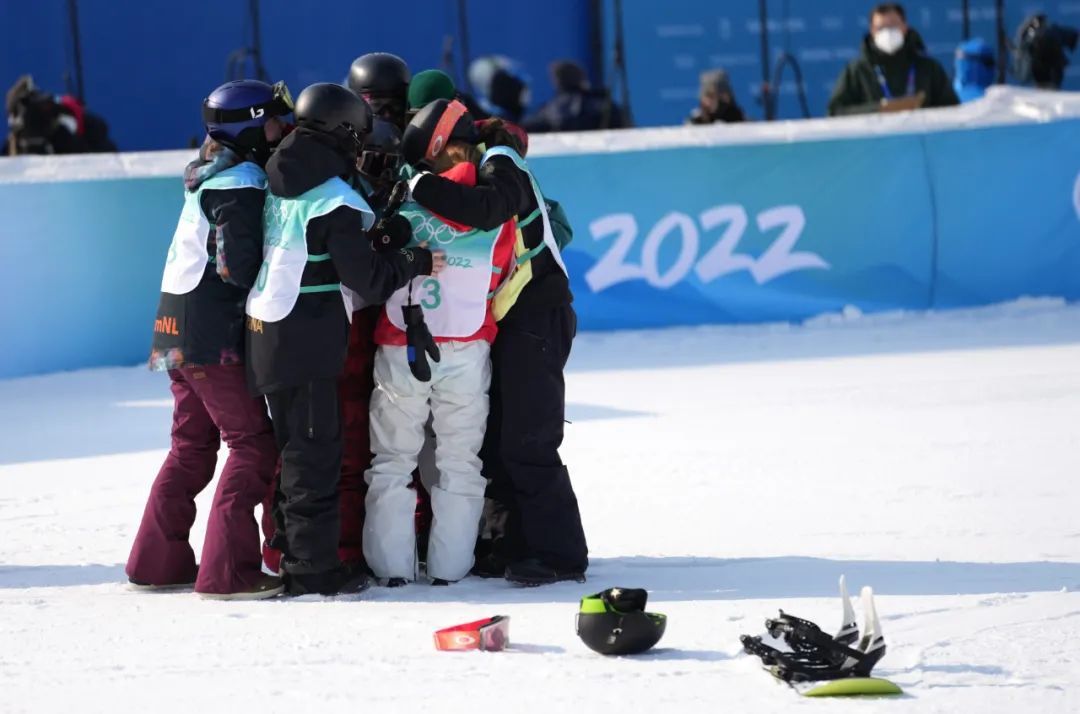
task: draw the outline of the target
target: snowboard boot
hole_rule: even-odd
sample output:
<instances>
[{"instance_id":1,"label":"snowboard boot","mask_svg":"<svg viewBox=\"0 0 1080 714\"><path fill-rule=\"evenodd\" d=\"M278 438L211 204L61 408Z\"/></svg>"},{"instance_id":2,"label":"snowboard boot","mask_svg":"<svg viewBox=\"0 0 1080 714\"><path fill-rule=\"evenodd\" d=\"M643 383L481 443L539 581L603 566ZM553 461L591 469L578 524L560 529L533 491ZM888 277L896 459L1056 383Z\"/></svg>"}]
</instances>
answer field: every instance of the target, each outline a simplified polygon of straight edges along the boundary
<instances>
[{"instance_id":1,"label":"snowboard boot","mask_svg":"<svg viewBox=\"0 0 1080 714\"><path fill-rule=\"evenodd\" d=\"M477 577L488 579L505 577L507 564L505 559L493 553L490 553L476 558L474 565L470 572Z\"/></svg>"},{"instance_id":2,"label":"snowboard boot","mask_svg":"<svg viewBox=\"0 0 1080 714\"><path fill-rule=\"evenodd\" d=\"M286 570L284 577L286 594L293 596L316 594L326 596L355 594L365 591L371 584L371 579L364 568L356 565L341 565L333 569L318 573L291 573Z\"/></svg>"},{"instance_id":3,"label":"snowboard boot","mask_svg":"<svg viewBox=\"0 0 1080 714\"><path fill-rule=\"evenodd\" d=\"M284 592L285 586L282 578L261 573L259 578L252 587L242 591L227 593L197 593L200 598L208 600L233 601L251 601L268 599L276 597Z\"/></svg>"},{"instance_id":4,"label":"snowboard boot","mask_svg":"<svg viewBox=\"0 0 1080 714\"><path fill-rule=\"evenodd\" d=\"M198 570L198 566L196 565L195 573L189 582L165 583L154 583L139 580L129 577L128 582L128 589L140 592L147 592L164 593L189 591L193 589L197 578Z\"/></svg>"},{"instance_id":5,"label":"snowboard boot","mask_svg":"<svg viewBox=\"0 0 1080 714\"><path fill-rule=\"evenodd\" d=\"M582 583L586 581L584 569L566 569L553 567L536 558L529 558L511 563L506 567L505 574L506 580L512 583L529 587L550 584L563 581L570 581Z\"/></svg>"}]
</instances>

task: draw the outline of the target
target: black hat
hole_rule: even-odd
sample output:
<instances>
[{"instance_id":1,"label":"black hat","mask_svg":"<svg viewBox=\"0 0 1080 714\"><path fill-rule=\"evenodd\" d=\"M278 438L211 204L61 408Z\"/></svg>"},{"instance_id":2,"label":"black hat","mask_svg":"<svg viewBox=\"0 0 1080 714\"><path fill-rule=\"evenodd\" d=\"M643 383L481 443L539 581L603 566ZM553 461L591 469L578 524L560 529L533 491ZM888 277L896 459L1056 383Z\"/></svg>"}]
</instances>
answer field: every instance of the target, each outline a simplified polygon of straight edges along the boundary
<instances>
[{"instance_id":1,"label":"black hat","mask_svg":"<svg viewBox=\"0 0 1080 714\"><path fill-rule=\"evenodd\" d=\"M451 140L459 140L474 144L479 140L473 118L462 103L456 100L437 99L421 109L409 123L405 130L402 143L402 152L406 162L412 165L435 159Z\"/></svg>"},{"instance_id":2,"label":"black hat","mask_svg":"<svg viewBox=\"0 0 1080 714\"><path fill-rule=\"evenodd\" d=\"M638 654L649 650L661 639L666 627L666 616L658 613L648 613L644 611L648 596L646 590L630 588L613 588L583 598L577 618L577 634L590 649L605 655L617 655Z\"/></svg>"}]
</instances>

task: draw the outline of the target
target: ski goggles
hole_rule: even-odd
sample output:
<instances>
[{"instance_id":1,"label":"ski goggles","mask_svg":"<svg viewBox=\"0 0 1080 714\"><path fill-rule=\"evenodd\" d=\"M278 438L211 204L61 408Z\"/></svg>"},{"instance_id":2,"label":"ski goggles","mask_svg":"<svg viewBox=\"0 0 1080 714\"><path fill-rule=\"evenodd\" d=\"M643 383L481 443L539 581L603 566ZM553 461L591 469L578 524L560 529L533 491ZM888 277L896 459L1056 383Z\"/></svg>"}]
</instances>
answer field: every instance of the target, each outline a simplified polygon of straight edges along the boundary
<instances>
[{"instance_id":1,"label":"ski goggles","mask_svg":"<svg viewBox=\"0 0 1080 714\"><path fill-rule=\"evenodd\" d=\"M225 123L231 123L247 121L264 117L271 117L288 115L294 111L294 103L291 93L283 80L272 85L272 95L269 101L247 107L232 109L222 109L209 107L204 100L202 111L204 122Z\"/></svg>"},{"instance_id":2,"label":"ski goggles","mask_svg":"<svg viewBox=\"0 0 1080 714\"><path fill-rule=\"evenodd\" d=\"M441 651L465 651L470 650L493 651L503 651L509 644L509 616L496 615L492 617L439 630L434 633L435 647Z\"/></svg>"},{"instance_id":3,"label":"ski goggles","mask_svg":"<svg viewBox=\"0 0 1080 714\"><path fill-rule=\"evenodd\" d=\"M358 169L364 176L378 180L392 180L397 177L401 162L401 153L378 151L380 150L363 150L360 154L358 165Z\"/></svg>"},{"instance_id":4,"label":"ski goggles","mask_svg":"<svg viewBox=\"0 0 1080 714\"><path fill-rule=\"evenodd\" d=\"M635 588L611 588L604 591L585 597L581 599L579 613L584 614L614 613L625 614L644 611L647 601L647 590Z\"/></svg>"}]
</instances>

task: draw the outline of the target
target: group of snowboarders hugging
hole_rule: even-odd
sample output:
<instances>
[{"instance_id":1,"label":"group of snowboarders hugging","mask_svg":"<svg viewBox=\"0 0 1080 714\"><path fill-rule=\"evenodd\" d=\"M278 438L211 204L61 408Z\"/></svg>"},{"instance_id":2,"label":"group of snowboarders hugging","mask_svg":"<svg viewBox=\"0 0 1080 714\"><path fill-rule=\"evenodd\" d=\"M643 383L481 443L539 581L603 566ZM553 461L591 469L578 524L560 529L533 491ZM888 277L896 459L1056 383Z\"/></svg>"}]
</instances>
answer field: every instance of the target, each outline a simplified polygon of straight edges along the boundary
<instances>
[{"instance_id":1,"label":"group of snowboarders hugging","mask_svg":"<svg viewBox=\"0 0 1080 714\"><path fill-rule=\"evenodd\" d=\"M583 578L589 560L577 500L560 456L565 409L563 372L577 325L561 249L572 235L561 206L544 196L524 159L529 137L511 122L470 112L448 76L434 69L412 75L403 60L389 53L370 53L352 63L347 86L322 82L303 89L294 103L285 85L244 79L218 86L202 104L207 139L184 174L184 204L166 259L149 366L168 372L175 401L169 454L154 481L125 571L135 590L190 589L209 599L262 599L285 595L357 593L371 585L452 584L472 574L529 586ZM212 480L222 439L229 450L216 487L199 562L188 540L196 515L195 498ZM432 464L420 455L434 443ZM254 515L263 504L262 529Z\"/></svg>"}]
</instances>

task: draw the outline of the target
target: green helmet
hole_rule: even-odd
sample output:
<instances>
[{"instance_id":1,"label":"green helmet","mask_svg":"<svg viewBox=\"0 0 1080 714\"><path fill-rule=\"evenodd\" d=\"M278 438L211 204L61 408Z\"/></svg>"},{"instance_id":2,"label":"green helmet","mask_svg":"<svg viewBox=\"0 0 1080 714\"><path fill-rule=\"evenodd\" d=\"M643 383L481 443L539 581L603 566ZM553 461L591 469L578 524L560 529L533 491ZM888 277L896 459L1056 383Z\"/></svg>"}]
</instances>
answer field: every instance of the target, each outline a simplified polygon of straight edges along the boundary
<instances>
[{"instance_id":1,"label":"green helmet","mask_svg":"<svg viewBox=\"0 0 1080 714\"><path fill-rule=\"evenodd\" d=\"M605 655L622 655L643 653L651 648L661 639L666 627L666 615L644 612L648 595L646 590L630 588L612 588L602 592L582 598L576 624L577 634L590 649Z\"/></svg>"}]
</instances>

